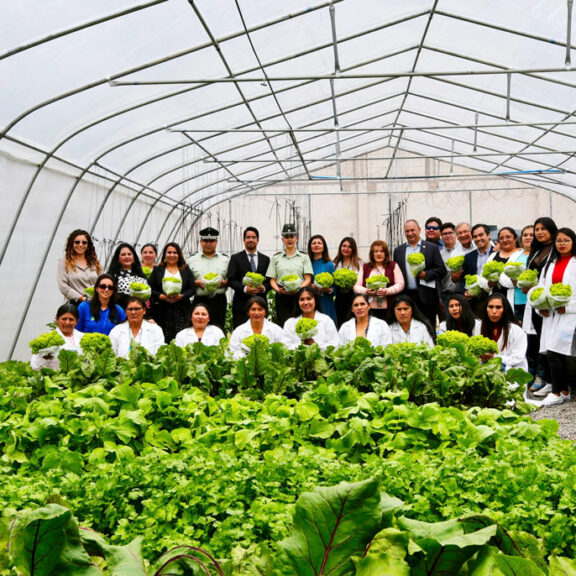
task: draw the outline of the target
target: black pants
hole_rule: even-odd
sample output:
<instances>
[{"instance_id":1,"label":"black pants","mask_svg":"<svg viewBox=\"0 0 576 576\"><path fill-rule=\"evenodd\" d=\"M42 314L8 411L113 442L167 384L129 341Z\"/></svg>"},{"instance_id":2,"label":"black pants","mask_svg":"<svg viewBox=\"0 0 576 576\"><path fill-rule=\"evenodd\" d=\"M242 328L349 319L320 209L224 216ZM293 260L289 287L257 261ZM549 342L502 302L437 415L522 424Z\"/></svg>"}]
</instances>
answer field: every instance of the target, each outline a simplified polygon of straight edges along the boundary
<instances>
[{"instance_id":1,"label":"black pants","mask_svg":"<svg viewBox=\"0 0 576 576\"><path fill-rule=\"evenodd\" d=\"M552 386L552 392L558 394L562 392L569 392L571 387L576 386L576 357L560 354L549 350L547 353Z\"/></svg>"},{"instance_id":2,"label":"black pants","mask_svg":"<svg viewBox=\"0 0 576 576\"><path fill-rule=\"evenodd\" d=\"M351 288L350 290L345 292L340 290L336 291L335 301L335 305L337 321L337 328L340 328L342 324L351 318L351 310L352 302L356 294Z\"/></svg>"},{"instance_id":3,"label":"black pants","mask_svg":"<svg viewBox=\"0 0 576 576\"><path fill-rule=\"evenodd\" d=\"M297 295L287 295L276 293L275 298L275 308L276 314L275 323L281 327L283 327L286 320L294 315L297 304Z\"/></svg>"},{"instance_id":4,"label":"black pants","mask_svg":"<svg viewBox=\"0 0 576 576\"><path fill-rule=\"evenodd\" d=\"M210 316L210 323L219 327L224 332L226 332L225 322L226 324L226 316L227 300L225 294L218 294L212 297L206 296L194 296L193 306L198 303L204 303L208 309Z\"/></svg>"}]
</instances>

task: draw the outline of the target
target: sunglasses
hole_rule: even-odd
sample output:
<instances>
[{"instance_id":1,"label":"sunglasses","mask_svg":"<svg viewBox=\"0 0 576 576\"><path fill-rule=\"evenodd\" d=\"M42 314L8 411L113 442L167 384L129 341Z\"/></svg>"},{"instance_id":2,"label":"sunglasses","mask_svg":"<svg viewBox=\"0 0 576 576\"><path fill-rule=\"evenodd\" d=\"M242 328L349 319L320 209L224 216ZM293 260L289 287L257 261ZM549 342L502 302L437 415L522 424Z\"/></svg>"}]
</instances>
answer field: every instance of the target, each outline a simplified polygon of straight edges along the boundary
<instances>
[{"instance_id":1,"label":"sunglasses","mask_svg":"<svg viewBox=\"0 0 576 576\"><path fill-rule=\"evenodd\" d=\"M88 245L88 241L84 240L74 240L74 245Z\"/></svg>"},{"instance_id":2,"label":"sunglasses","mask_svg":"<svg viewBox=\"0 0 576 576\"><path fill-rule=\"evenodd\" d=\"M114 289L114 285L104 284L99 284L98 287L99 289L104 290L108 290L113 291Z\"/></svg>"},{"instance_id":3,"label":"sunglasses","mask_svg":"<svg viewBox=\"0 0 576 576\"><path fill-rule=\"evenodd\" d=\"M435 231L439 230L439 226L435 225L427 225L426 228L428 230L435 230Z\"/></svg>"}]
</instances>

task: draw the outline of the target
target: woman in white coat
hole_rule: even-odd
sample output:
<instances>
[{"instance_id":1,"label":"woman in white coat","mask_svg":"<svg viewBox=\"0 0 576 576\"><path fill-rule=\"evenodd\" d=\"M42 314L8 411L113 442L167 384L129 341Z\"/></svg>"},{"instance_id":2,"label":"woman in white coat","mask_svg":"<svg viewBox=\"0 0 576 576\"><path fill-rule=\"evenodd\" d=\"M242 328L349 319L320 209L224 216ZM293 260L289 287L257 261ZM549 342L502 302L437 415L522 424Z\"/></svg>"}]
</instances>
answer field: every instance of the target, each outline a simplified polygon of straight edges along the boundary
<instances>
[{"instance_id":1,"label":"woman in white coat","mask_svg":"<svg viewBox=\"0 0 576 576\"><path fill-rule=\"evenodd\" d=\"M217 326L210 324L210 316L209 311L205 303L199 302L193 306L190 320L191 326L178 332L174 341L177 346L182 347L195 343L200 342L206 346L218 346L222 338L226 338L224 332Z\"/></svg>"},{"instance_id":2,"label":"woman in white coat","mask_svg":"<svg viewBox=\"0 0 576 576\"><path fill-rule=\"evenodd\" d=\"M556 236L554 249L552 253L550 262L543 271L540 278L540 285L545 286L548 290L552 284L563 283L571 286L572 296L567 304L550 311L541 309L539 313L543 318L540 352L546 352L548 359L551 379L551 383L544 387L540 392L548 392L543 401L543 405L549 405L560 404L571 399L570 386L576 384L576 359L574 346L576 323L576 234L570 228L560 228Z\"/></svg>"},{"instance_id":3,"label":"woman in white coat","mask_svg":"<svg viewBox=\"0 0 576 576\"><path fill-rule=\"evenodd\" d=\"M300 344L309 345L316 343L323 351L329 346L338 347L338 335L335 324L331 318L321 312L321 306L318 293L316 289L310 286L306 286L298 291L297 296L297 309L296 316L288 319L284 324L283 333L283 342L290 349L296 349ZM311 338L302 340L295 330L297 322L302 318L308 318L318 321L316 334Z\"/></svg>"},{"instance_id":4,"label":"woman in white coat","mask_svg":"<svg viewBox=\"0 0 576 576\"><path fill-rule=\"evenodd\" d=\"M82 353L80 343L83 333L75 329L79 319L78 309L75 305L67 303L59 307L56 314L56 322L57 326L56 331L66 342L62 345L61 349ZM33 354L30 362L31 366L34 370L39 370L44 367L56 370L60 368L58 357L51 354L44 356L37 354Z\"/></svg>"},{"instance_id":5,"label":"woman in white coat","mask_svg":"<svg viewBox=\"0 0 576 576\"><path fill-rule=\"evenodd\" d=\"M283 332L281 328L267 319L268 309L268 305L266 299L260 296L254 296L249 299L247 303L246 310L249 320L237 327L233 332L230 338L229 348L230 352L235 359L241 358L247 354L248 350L242 346L242 341L246 338L255 334L266 336L270 343L282 342L283 336Z\"/></svg>"},{"instance_id":6,"label":"woman in white coat","mask_svg":"<svg viewBox=\"0 0 576 576\"><path fill-rule=\"evenodd\" d=\"M388 325L385 321L375 317L370 314L370 303L367 295L363 294L356 294L352 300L351 313L353 317L342 325L338 333L340 345L343 345L360 337L367 339L374 346L386 346L392 342L390 330Z\"/></svg>"},{"instance_id":7,"label":"woman in white coat","mask_svg":"<svg viewBox=\"0 0 576 576\"><path fill-rule=\"evenodd\" d=\"M126 302L126 308L127 320L123 323L113 328L109 335L116 356L123 357L128 357L134 341L143 347L152 354L156 354L159 347L165 343L164 336L162 329L157 325L144 320L147 310L144 304L139 298L133 297L129 297Z\"/></svg>"},{"instance_id":8,"label":"woman in white coat","mask_svg":"<svg viewBox=\"0 0 576 576\"><path fill-rule=\"evenodd\" d=\"M520 368L528 371L528 365L526 357L527 345L527 335L518 324L509 301L502 294L496 293L489 296L484 307L482 317L481 334L497 343L499 351L497 356L501 358L504 371L513 368ZM486 361L495 354L484 354L481 360Z\"/></svg>"},{"instance_id":9,"label":"woman in white coat","mask_svg":"<svg viewBox=\"0 0 576 576\"><path fill-rule=\"evenodd\" d=\"M391 311L389 311L389 322L393 344L408 342L408 343L423 344L433 347L435 344L435 334L426 317L420 311L411 297L403 294L396 297Z\"/></svg>"}]
</instances>

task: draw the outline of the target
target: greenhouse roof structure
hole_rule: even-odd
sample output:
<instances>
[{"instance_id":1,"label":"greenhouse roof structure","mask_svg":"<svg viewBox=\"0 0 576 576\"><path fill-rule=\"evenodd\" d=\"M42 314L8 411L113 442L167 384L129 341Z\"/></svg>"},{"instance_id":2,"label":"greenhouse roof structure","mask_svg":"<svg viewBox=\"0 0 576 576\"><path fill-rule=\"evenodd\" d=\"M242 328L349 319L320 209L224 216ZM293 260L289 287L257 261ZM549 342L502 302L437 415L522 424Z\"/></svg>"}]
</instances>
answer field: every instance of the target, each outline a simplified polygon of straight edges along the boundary
<instances>
[{"instance_id":1,"label":"greenhouse roof structure","mask_svg":"<svg viewBox=\"0 0 576 576\"><path fill-rule=\"evenodd\" d=\"M23 145L40 168L60 161L84 173L96 172L162 202L196 208L285 179L314 179L317 169L332 165L337 178L339 163L385 146L431 157L442 157L483 172L515 176L570 196L574 194L575 75L571 70L571 0L462 2L457 0L411 0L390 3L379 0L286 1L244 0L103 0L92 2L25 0L2 5L0 52L0 134L3 151ZM203 186L185 180L182 167L198 163L194 176Z\"/></svg>"},{"instance_id":2,"label":"greenhouse roof structure","mask_svg":"<svg viewBox=\"0 0 576 576\"><path fill-rule=\"evenodd\" d=\"M487 0L479 3L456 0L282 0L100 0L91 2L23 0L0 5L0 189L5 203L0 240L0 266L17 239L24 214L34 205L34 217L42 221L44 202L50 203L51 225L46 232L48 250L79 185L96 178L105 191L91 208L91 232L118 189L130 200L123 212L130 212L137 199L147 199L150 215L156 209L179 214L182 222L219 203L282 182L317 182L342 179L342 166L365 154L383 151L379 160L388 166L380 180L394 177L391 167L402 152L450 162L474 171L511 178L573 198L576 181L576 75L572 69L572 0ZM65 171L72 176L70 185L52 194L42 177L47 170ZM24 161L29 170L15 174L6 160Z\"/></svg>"}]
</instances>

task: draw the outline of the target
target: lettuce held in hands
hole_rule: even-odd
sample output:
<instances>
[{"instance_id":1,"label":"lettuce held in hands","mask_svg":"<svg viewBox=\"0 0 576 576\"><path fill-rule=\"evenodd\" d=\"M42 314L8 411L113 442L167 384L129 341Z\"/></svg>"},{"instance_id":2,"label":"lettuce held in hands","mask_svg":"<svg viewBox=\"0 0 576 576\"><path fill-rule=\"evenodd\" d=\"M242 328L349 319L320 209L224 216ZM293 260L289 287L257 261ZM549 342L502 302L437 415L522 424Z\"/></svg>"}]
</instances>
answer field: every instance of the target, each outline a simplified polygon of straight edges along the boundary
<instances>
[{"instance_id":1,"label":"lettuce held in hands","mask_svg":"<svg viewBox=\"0 0 576 576\"><path fill-rule=\"evenodd\" d=\"M447 267L452 271L454 272L458 272L463 268L465 257L464 255L459 255L461 256L456 256L449 258L446 262Z\"/></svg>"},{"instance_id":2,"label":"lettuce held in hands","mask_svg":"<svg viewBox=\"0 0 576 576\"><path fill-rule=\"evenodd\" d=\"M146 266L142 266L142 271L146 278L150 278L150 276L152 272L152 268Z\"/></svg>"},{"instance_id":3,"label":"lettuce held in hands","mask_svg":"<svg viewBox=\"0 0 576 576\"><path fill-rule=\"evenodd\" d=\"M172 296L180 294L182 289L182 284L181 280L175 277L165 277L162 282L163 293L168 296Z\"/></svg>"},{"instance_id":4,"label":"lettuce held in hands","mask_svg":"<svg viewBox=\"0 0 576 576\"><path fill-rule=\"evenodd\" d=\"M343 289L350 289L356 284L357 280L357 273L352 270L344 268L336 269L333 275L335 285Z\"/></svg>"},{"instance_id":5,"label":"lettuce held in hands","mask_svg":"<svg viewBox=\"0 0 576 576\"><path fill-rule=\"evenodd\" d=\"M50 331L42 334L29 342L29 346L33 354L38 354L41 350L46 350L46 353L55 353L56 349L66 344L64 339L57 331Z\"/></svg>"},{"instance_id":6,"label":"lettuce held in hands","mask_svg":"<svg viewBox=\"0 0 576 576\"><path fill-rule=\"evenodd\" d=\"M523 272L518 276L517 281L517 286L522 289L531 288L538 284L538 271L529 269Z\"/></svg>"},{"instance_id":7,"label":"lettuce held in hands","mask_svg":"<svg viewBox=\"0 0 576 576\"><path fill-rule=\"evenodd\" d=\"M479 284L477 275L465 275L465 281L466 291L472 296L476 297L480 297L483 293L483 291Z\"/></svg>"},{"instance_id":8,"label":"lettuce held in hands","mask_svg":"<svg viewBox=\"0 0 576 576\"><path fill-rule=\"evenodd\" d=\"M386 288L389 283L389 279L384 275L380 274L378 275L371 276L366 279L366 287L371 290L376 290L380 288Z\"/></svg>"},{"instance_id":9,"label":"lettuce held in hands","mask_svg":"<svg viewBox=\"0 0 576 576\"><path fill-rule=\"evenodd\" d=\"M280 280L280 284L284 287L287 292L296 292L300 286L302 282L301 278L296 274L291 274L283 276Z\"/></svg>"},{"instance_id":10,"label":"lettuce held in hands","mask_svg":"<svg viewBox=\"0 0 576 576\"><path fill-rule=\"evenodd\" d=\"M334 278L332 274L328 272L323 272L316 275L315 274L314 283L323 288L330 288L334 283Z\"/></svg>"},{"instance_id":11,"label":"lettuce held in hands","mask_svg":"<svg viewBox=\"0 0 576 576\"><path fill-rule=\"evenodd\" d=\"M247 272L243 278L242 283L246 286L251 286L257 288L263 285L265 278L264 276L258 273L254 272Z\"/></svg>"},{"instance_id":12,"label":"lettuce held in hands","mask_svg":"<svg viewBox=\"0 0 576 576\"><path fill-rule=\"evenodd\" d=\"M87 299L91 299L94 295L95 286L91 286L84 289L84 294L85 294Z\"/></svg>"},{"instance_id":13,"label":"lettuce held in hands","mask_svg":"<svg viewBox=\"0 0 576 576\"><path fill-rule=\"evenodd\" d=\"M551 307L548 301L548 292L546 288L539 286L531 288L527 295L531 306L533 309L547 310Z\"/></svg>"},{"instance_id":14,"label":"lettuce held in hands","mask_svg":"<svg viewBox=\"0 0 576 576\"><path fill-rule=\"evenodd\" d=\"M297 322L295 326L295 331L298 336L301 340L305 340L313 337L317 334L318 321L314 319L306 318L300 318Z\"/></svg>"},{"instance_id":15,"label":"lettuce held in hands","mask_svg":"<svg viewBox=\"0 0 576 576\"><path fill-rule=\"evenodd\" d=\"M130 295L139 298L143 300L147 300L151 295L151 288L146 283L138 282L132 282L130 285Z\"/></svg>"},{"instance_id":16,"label":"lettuce held in hands","mask_svg":"<svg viewBox=\"0 0 576 576\"><path fill-rule=\"evenodd\" d=\"M512 279L517 279L525 270L525 264L521 262L509 262L504 265L504 274Z\"/></svg>"},{"instance_id":17,"label":"lettuce held in hands","mask_svg":"<svg viewBox=\"0 0 576 576\"><path fill-rule=\"evenodd\" d=\"M500 276L504 270L504 263L495 261L488 261L484 266L482 270L482 275L487 281L497 282Z\"/></svg>"},{"instance_id":18,"label":"lettuce held in hands","mask_svg":"<svg viewBox=\"0 0 576 576\"><path fill-rule=\"evenodd\" d=\"M481 335L477 335L469 338L468 343L468 349L472 354L476 356L480 356L491 353L498 354L499 350L496 342L492 340Z\"/></svg>"},{"instance_id":19,"label":"lettuce held in hands","mask_svg":"<svg viewBox=\"0 0 576 576\"><path fill-rule=\"evenodd\" d=\"M425 270L425 257L421 252L417 252L412 254L408 255L407 262L410 268L410 271L415 278L421 271Z\"/></svg>"},{"instance_id":20,"label":"lettuce held in hands","mask_svg":"<svg viewBox=\"0 0 576 576\"><path fill-rule=\"evenodd\" d=\"M572 296L572 289L570 285L561 283L556 283L551 285L549 289L548 302L552 308L558 308L566 305L570 300Z\"/></svg>"}]
</instances>

